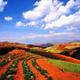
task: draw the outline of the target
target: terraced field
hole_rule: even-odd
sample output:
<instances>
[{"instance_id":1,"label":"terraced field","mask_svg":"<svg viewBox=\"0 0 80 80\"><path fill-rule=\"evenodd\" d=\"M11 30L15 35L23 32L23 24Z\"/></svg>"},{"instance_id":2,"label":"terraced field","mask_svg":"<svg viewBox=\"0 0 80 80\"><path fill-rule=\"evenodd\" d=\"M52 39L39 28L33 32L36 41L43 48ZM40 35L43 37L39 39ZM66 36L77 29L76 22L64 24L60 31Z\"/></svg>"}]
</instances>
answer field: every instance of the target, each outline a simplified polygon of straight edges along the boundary
<instances>
[{"instance_id":1,"label":"terraced field","mask_svg":"<svg viewBox=\"0 0 80 80\"><path fill-rule=\"evenodd\" d=\"M12 52L8 52L8 54L4 55L0 60L0 80L80 80L80 72L76 73L78 72L72 72L66 71L68 72L63 71L62 68L54 64L52 64L48 61L49 59L45 57L44 57L34 54L31 53L20 49L16 49L14 50L10 51Z\"/></svg>"}]
</instances>

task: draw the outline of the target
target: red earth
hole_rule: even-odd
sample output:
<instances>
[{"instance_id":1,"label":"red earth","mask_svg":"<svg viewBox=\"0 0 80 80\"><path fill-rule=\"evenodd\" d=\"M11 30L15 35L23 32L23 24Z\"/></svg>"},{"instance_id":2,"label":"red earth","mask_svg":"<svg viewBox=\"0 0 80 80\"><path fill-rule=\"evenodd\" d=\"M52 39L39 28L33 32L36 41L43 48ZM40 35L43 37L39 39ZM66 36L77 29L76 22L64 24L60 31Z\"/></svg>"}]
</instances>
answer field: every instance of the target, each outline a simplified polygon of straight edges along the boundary
<instances>
[{"instance_id":1,"label":"red earth","mask_svg":"<svg viewBox=\"0 0 80 80\"><path fill-rule=\"evenodd\" d=\"M49 77L53 78L50 80L80 80L80 73L67 72L61 71L63 70L58 67L53 65L48 62L46 62L48 61L44 59L46 58L42 58L40 57L39 59L34 57L36 55L31 54L27 54L30 52L26 52L25 54L25 51L17 49L15 50L14 50L8 53L8 57L9 56L13 57L10 55L16 54L15 57L16 55L16 60L14 57L14 59L10 61L6 64L1 67L0 68L0 79L2 75L2 74L6 72L7 68L11 65L13 61L18 60L19 60L17 67L17 73L15 73L15 75L13 79L14 80L25 80L25 76L24 78L25 74L24 76L25 72L24 74L23 69L22 63L24 60L22 59L25 59L26 61L26 65L27 63L30 69L35 75L36 79L35 77L35 80L48 80L44 75L40 73L40 71L35 68L32 64L32 60L34 60L35 58L37 65L38 63L38 67L39 65L42 69L47 71L48 73L48 77ZM63 58L62 56L58 56L56 57ZM26 59L30 58L31 59L27 60ZM75 62L75 60L71 61L74 62Z\"/></svg>"},{"instance_id":2,"label":"red earth","mask_svg":"<svg viewBox=\"0 0 80 80\"><path fill-rule=\"evenodd\" d=\"M42 68L47 70L53 79L54 80L80 80L80 74L79 73L67 72L63 72L57 67L50 64L46 61L41 59L38 59L37 62Z\"/></svg>"}]
</instances>

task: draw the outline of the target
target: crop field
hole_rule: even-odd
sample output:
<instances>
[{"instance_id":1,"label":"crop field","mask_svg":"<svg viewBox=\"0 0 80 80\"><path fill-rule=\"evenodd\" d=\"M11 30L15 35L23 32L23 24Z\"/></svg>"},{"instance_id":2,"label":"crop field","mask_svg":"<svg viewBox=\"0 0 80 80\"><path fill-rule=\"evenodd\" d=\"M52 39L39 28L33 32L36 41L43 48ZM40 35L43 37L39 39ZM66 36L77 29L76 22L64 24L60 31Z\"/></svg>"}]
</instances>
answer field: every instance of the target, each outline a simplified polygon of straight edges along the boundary
<instances>
[{"instance_id":1,"label":"crop field","mask_svg":"<svg viewBox=\"0 0 80 80\"><path fill-rule=\"evenodd\" d=\"M60 55L56 56L55 55L53 56L58 58L57 59L49 58L45 56L46 55L44 51L43 49L39 50L38 49L40 48L33 50L35 51L31 51L32 49L29 51L21 49L16 48L16 49L10 51L6 54L4 55L0 55L0 80L80 80L80 64L79 62L78 64L79 60L78 61L74 60L76 59L72 60L73 58L69 59L68 57L66 61L64 60L66 59L63 54L63 56L58 56ZM45 54L43 57L41 54L42 51L42 54ZM64 57L65 59L62 58ZM37 51L37 55L36 53ZM39 55L38 53L39 51ZM70 61L71 59L72 61Z\"/></svg>"}]
</instances>

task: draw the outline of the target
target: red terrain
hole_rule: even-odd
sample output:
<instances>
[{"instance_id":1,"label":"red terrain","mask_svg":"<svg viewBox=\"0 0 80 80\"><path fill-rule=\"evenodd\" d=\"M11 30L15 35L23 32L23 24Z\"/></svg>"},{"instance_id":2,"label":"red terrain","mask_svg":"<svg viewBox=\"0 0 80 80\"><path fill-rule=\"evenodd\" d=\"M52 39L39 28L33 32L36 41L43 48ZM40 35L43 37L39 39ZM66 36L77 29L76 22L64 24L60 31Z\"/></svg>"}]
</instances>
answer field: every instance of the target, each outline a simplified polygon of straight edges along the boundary
<instances>
[{"instance_id":1,"label":"red terrain","mask_svg":"<svg viewBox=\"0 0 80 80\"><path fill-rule=\"evenodd\" d=\"M60 70L60 68L49 63L45 60L45 57L41 58L42 57L31 54L28 54L30 53L22 50L16 49L17 50L12 50L14 51L9 52L7 56L12 58L10 59L12 60L9 60L10 61L1 67L0 68L0 76L1 80L5 80L2 78L2 74L6 72L7 68L12 64L12 61L14 61L18 60L18 64L16 64L17 68L17 72L13 73L12 71L12 74L14 74L13 80L27 80L25 78L25 74L23 70L23 65L22 64L25 59L26 63L27 67L28 65L27 69L30 73L31 70L32 74L33 72L35 76L35 79L30 79L33 80L80 80L80 74L79 73L67 72L63 72L61 68ZM67 61L72 60L71 62L75 62L76 61L77 63L80 63L80 62L79 62L75 60L74 60L67 58ZM63 56L61 56L55 55L59 58L62 58L63 60ZM30 76L31 78L31 75L27 75L26 77L28 78ZM32 64L32 61L34 61L34 64ZM9 75L7 74L5 75L9 76L10 74ZM8 60L8 58L4 58L7 59ZM15 57L14 55L15 53ZM7 78L6 80L8 80ZM29 70L30 68L30 71Z\"/></svg>"}]
</instances>

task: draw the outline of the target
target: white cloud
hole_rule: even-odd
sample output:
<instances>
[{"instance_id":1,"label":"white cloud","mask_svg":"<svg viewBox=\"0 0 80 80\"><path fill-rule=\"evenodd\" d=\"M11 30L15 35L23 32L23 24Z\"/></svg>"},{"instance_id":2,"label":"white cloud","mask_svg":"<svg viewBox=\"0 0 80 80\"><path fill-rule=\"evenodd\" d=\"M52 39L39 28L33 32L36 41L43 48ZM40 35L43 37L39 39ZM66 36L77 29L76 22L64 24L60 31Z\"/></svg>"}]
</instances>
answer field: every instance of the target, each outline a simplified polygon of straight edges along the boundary
<instances>
[{"instance_id":1,"label":"white cloud","mask_svg":"<svg viewBox=\"0 0 80 80\"><path fill-rule=\"evenodd\" d=\"M13 17L9 16L7 16L3 18L7 21L9 21L13 20Z\"/></svg>"},{"instance_id":2,"label":"white cloud","mask_svg":"<svg viewBox=\"0 0 80 80\"><path fill-rule=\"evenodd\" d=\"M67 28L66 31L68 32L73 30L77 30L77 28L75 27L69 27L71 28Z\"/></svg>"},{"instance_id":3,"label":"white cloud","mask_svg":"<svg viewBox=\"0 0 80 80\"><path fill-rule=\"evenodd\" d=\"M76 35L76 33L70 32L69 33L65 32L55 33L54 32L52 33L53 32L46 34L38 34L32 33L22 38L25 39L31 39L42 38L40 39L49 38L54 38L54 40L56 36L61 36L67 35L74 36ZM80 35L79 34L79 36L80 36ZM57 37L57 38L58 38L59 37ZM64 38L65 38L65 37L64 36Z\"/></svg>"},{"instance_id":4,"label":"white cloud","mask_svg":"<svg viewBox=\"0 0 80 80\"><path fill-rule=\"evenodd\" d=\"M26 26L35 26L39 23L36 21L37 22L34 21L27 23Z\"/></svg>"},{"instance_id":5,"label":"white cloud","mask_svg":"<svg viewBox=\"0 0 80 80\"><path fill-rule=\"evenodd\" d=\"M19 24L19 26L37 26L41 28L46 30L47 29L53 29L57 28L56 29L64 27L68 27L65 29L71 30L67 28L75 27L74 28L76 27L79 28L80 18L80 4L79 0L68 0L65 6L63 2L60 2L60 0L40 0L36 2L35 3L33 6L35 6L33 9L22 13L23 17L26 21L26 22L22 22L22 20ZM75 12L72 11L75 10ZM30 22L27 22L28 20Z\"/></svg>"},{"instance_id":6,"label":"white cloud","mask_svg":"<svg viewBox=\"0 0 80 80\"><path fill-rule=\"evenodd\" d=\"M29 39L42 38L48 38L52 36L53 35L45 34L35 34L33 33L31 34L26 37L23 38L25 39Z\"/></svg>"},{"instance_id":7,"label":"white cloud","mask_svg":"<svg viewBox=\"0 0 80 80\"><path fill-rule=\"evenodd\" d=\"M29 26L35 26L39 23L38 22L32 21L27 23L20 21L19 20L16 24L17 27L24 26L22 27Z\"/></svg>"},{"instance_id":8,"label":"white cloud","mask_svg":"<svg viewBox=\"0 0 80 80\"><path fill-rule=\"evenodd\" d=\"M5 6L6 6L8 2L3 0L0 0L0 12L2 12L3 11Z\"/></svg>"},{"instance_id":9,"label":"white cloud","mask_svg":"<svg viewBox=\"0 0 80 80\"><path fill-rule=\"evenodd\" d=\"M76 0L69 0L65 6L63 4L61 4L61 2L58 3L56 7L54 7L54 9L52 9L52 11L49 12L49 14L46 15L46 17L43 19L46 22L46 25L44 26L44 29L54 29L54 28L63 27L63 26L71 26L73 23L77 23L75 22L75 18L77 21L80 21L79 19L80 19L80 14L79 15L77 15L75 13L74 14L70 14L71 11L71 8L75 7L74 8L80 7L80 3L78 3ZM68 14L68 16L65 15ZM54 9L56 9L54 10ZM57 7L58 6L58 7Z\"/></svg>"},{"instance_id":10,"label":"white cloud","mask_svg":"<svg viewBox=\"0 0 80 80\"><path fill-rule=\"evenodd\" d=\"M23 16L25 19L29 19L32 20L40 18L44 16L45 14L46 18L45 16L46 20L53 18L53 20L59 17L60 15L69 13L71 8L78 5L78 2L74 0L69 0L65 6L64 6L62 2L60 2L57 0L40 0L38 3L38 1L33 5L37 5L36 6L34 9L24 12L23 11Z\"/></svg>"},{"instance_id":11,"label":"white cloud","mask_svg":"<svg viewBox=\"0 0 80 80\"><path fill-rule=\"evenodd\" d=\"M63 6L60 6L59 11L63 13L67 13L71 11L69 10L76 5L76 2L73 0L69 0L65 6L61 5Z\"/></svg>"},{"instance_id":12,"label":"white cloud","mask_svg":"<svg viewBox=\"0 0 80 80\"><path fill-rule=\"evenodd\" d=\"M22 21L18 21L16 24L16 26L20 27L21 26L25 26L25 25Z\"/></svg>"},{"instance_id":13,"label":"white cloud","mask_svg":"<svg viewBox=\"0 0 80 80\"><path fill-rule=\"evenodd\" d=\"M73 15L68 16L62 15L59 19L50 23L46 24L45 30L46 29L51 28L51 29L55 27L60 27L65 26L70 24L71 26L72 22L73 24L75 20L75 16Z\"/></svg>"},{"instance_id":14,"label":"white cloud","mask_svg":"<svg viewBox=\"0 0 80 80\"><path fill-rule=\"evenodd\" d=\"M38 19L42 17L46 14L47 14L47 12L49 8L52 3L52 0L42 0L40 1L35 3L34 6L37 6L32 10L28 10L30 11L23 12L23 16L25 19L34 20Z\"/></svg>"},{"instance_id":15,"label":"white cloud","mask_svg":"<svg viewBox=\"0 0 80 80\"><path fill-rule=\"evenodd\" d=\"M35 42L38 43L45 43L49 42L56 43L60 43L72 41L76 40L80 40L79 36L80 38L80 34L75 33L71 32L67 32L69 33L65 32L57 33L52 32L54 33L44 34L35 34L33 33L29 35L23 37L22 39L26 41L28 41L29 39L30 42L35 43ZM65 37L66 36L68 37Z\"/></svg>"}]
</instances>

